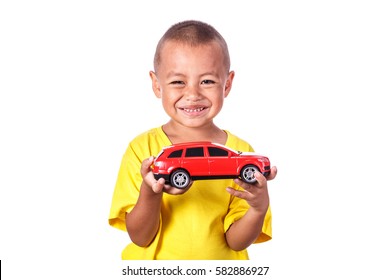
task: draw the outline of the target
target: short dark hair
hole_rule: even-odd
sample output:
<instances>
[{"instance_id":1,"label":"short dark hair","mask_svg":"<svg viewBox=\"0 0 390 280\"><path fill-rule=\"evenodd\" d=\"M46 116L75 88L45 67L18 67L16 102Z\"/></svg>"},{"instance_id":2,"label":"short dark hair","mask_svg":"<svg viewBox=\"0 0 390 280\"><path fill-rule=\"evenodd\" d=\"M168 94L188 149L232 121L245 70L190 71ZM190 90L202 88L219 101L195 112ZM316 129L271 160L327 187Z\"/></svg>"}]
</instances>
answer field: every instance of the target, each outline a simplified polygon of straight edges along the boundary
<instances>
[{"instance_id":1,"label":"short dark hair","mask_svg":"<svg viewBox=\"0 0 390 280\"><path fill-rule=\"evenodd\" d=\"M154 68L156 72L161 60L161 50L166 41L175 41L187 44L191 46L197 46L215 41L219 44L224 54L224 58L227 71L227 73L230 69L230 57L227 44L225 40L219 32L215 28L208 24L201 21L191 20L180 22L175 24L170 27L161 38L157 45L154 58Z\"/></svg>"}]
</instances>

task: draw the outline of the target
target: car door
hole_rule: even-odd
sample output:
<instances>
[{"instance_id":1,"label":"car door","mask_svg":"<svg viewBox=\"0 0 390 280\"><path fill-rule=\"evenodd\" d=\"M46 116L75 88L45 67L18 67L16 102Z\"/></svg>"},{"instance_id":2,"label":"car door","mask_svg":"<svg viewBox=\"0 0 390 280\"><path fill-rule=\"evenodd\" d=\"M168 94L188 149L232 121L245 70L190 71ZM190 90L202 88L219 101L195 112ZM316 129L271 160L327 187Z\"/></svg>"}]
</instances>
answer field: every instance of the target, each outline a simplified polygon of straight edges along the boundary
<instances>
[{"instance_id":1,"label":"car door","mask_svg":"<svg viewBox=\"0 0 390 280\"><path fill-rule=\"evenodd\" d=\"M209 174L209 165L207 159L208 158L205 158L204 148L201 146L197 147L190 147L186 148L186 149L183 159L182 167L187 170L190 174L191 177L204 176L208 176Z\"/></svg>"},{"instance_id":2,"label":"car door","mask_svg":"<svg viewBox=\"0 0 390 280\"><path fill-rule=\"evenodd\" d=\"M235 157L231 157L231 152L225 149L219 147L209 146L208 148L207 146L209 157L210 175L213 176L217 176L236 175L237 165L236 159Z\"/></svg>"}]
</instances>

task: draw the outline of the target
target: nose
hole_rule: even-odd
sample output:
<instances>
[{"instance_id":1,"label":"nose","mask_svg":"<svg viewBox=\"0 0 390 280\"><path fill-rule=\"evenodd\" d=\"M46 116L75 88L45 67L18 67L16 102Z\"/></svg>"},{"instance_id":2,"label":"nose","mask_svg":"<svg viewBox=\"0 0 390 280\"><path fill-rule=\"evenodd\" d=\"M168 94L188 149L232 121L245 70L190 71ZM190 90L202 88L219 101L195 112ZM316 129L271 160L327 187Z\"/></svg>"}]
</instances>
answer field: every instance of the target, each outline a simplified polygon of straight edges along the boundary
<instances>
[{"instance_id":1,"label":"nose","mask_svg":"<svg viewBox=\"0 0 390 280\"><path fill-rule=\"evenodd\" d=\"M202 96L197 85L188 85L185 90L184 93L185 98L187 101L191 101L193 102L198 101L202 99Z\"/></svg>"}]
</instances>

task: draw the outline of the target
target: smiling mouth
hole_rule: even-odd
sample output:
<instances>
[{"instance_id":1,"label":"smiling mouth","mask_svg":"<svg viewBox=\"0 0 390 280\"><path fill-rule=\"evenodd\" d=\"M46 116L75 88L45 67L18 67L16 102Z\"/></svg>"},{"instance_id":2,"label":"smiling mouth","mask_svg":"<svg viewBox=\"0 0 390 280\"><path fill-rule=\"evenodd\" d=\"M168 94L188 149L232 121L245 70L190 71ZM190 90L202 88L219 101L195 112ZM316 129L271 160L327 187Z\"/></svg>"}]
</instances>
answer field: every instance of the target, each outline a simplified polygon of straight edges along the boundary
<instances>
[{"instance_id":1,"label":"smiling mouth","mask_svg":"<svg viewBox=\"0 0 390 280\"><path fill-rule=\"evenodd\" d=\"M197 113L202 111L206 109L206 107L202 107L198 108L182 108L180 109L188 113Z\"/></svg>"}]
</instances>

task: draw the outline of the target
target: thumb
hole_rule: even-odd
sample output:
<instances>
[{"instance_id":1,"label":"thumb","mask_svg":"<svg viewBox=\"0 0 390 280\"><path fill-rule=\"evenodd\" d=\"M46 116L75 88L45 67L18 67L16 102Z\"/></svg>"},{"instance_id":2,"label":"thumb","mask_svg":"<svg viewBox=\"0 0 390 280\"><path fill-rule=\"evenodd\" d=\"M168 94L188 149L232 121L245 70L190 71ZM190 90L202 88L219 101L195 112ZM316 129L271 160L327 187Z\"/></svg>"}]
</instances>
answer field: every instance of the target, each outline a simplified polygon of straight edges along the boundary
<instances>
[{"instance_id":1,"label":"thumb","mask_svg":"<svg viewBox=\"0 0 390 280\"><path fill-rule=\"evenodd\" d=\"M144 160L141 165L141 173L144 177L150 170L150 166L153 164L154 158L154 157L153 156L149 157L150 158Z\"/></svg>"}]
</instances>

